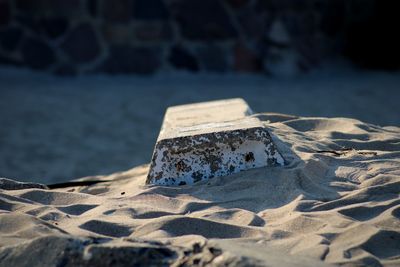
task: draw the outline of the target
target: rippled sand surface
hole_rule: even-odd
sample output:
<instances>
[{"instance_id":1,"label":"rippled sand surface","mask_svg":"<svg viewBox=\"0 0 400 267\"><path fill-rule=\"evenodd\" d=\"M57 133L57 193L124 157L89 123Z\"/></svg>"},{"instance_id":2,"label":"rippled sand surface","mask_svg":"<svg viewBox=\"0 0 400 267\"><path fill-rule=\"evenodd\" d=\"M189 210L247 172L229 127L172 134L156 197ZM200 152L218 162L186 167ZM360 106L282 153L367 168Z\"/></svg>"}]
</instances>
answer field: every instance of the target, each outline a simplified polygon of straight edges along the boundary
<instances>
[{"instance_id":1,"label":"rippled sand surface","mask_svg":"<svg viewBox=\"0 0 400 267\"><path fill-rule=\"evenodd\" d=\"M332 118L298 117L280 114L266 113L258 115L266 124L287 162L285 167L255 169L189 186L174 187L144 186L148 166L144 165L111 175L86 177L80 181L101 180L105 182L92 185L70 187L59 189L45 189L36 184L23 184L8 180L2 180L0 194L0 266L6 266L35 264L40 265L54 265L62 262L64 266L73 265L107 264L112 259L117 264L129 259L140 263L172 265L202 263L216 266L220 264L274 266L314 266L334 264L399 266L400 259L400 127L381 127L346 118Z\"/></svg>"}]
</instances>

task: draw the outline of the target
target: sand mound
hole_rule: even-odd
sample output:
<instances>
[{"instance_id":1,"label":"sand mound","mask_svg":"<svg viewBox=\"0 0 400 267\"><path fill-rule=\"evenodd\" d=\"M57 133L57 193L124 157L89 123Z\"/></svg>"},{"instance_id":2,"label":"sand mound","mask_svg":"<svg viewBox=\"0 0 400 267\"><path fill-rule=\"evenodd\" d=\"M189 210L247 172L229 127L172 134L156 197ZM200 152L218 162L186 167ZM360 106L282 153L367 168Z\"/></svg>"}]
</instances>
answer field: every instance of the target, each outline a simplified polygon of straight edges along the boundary
<instances>
[{"instance_id":1,"label":"sand mound","mask_svg":"<svg viewBox=\"0 0 400 267\"><path fill-rule=\"evenodd\" d=\"M152 258L141 257L139 263L158 264L194 264L202 257L202 262L216 265L224 263L282 266L293 265L315 266L329 264L400 265L400 129L395 127L379 127L351 119L303 118L277 114L261 114L277 145L287 161L286 167L255 169L189 186L176 187L144 186L148 166L140 166L128 171L101 177L88 177L80 180L102 180L106 182L91 185L49 190L34 184L17 184L9 180L0 181L0 246L0 265L7 266L11 264L23 265L25 259L43 256L47 258L40 263L50 265L62 262L67 265L107 264L111 258L122 265L127 259L138 260L134 255L140 247L157 255ZM68 254L56 254L68 248ZM73 260L70 255L77 255Z\"/></svg>"}]
</instances>

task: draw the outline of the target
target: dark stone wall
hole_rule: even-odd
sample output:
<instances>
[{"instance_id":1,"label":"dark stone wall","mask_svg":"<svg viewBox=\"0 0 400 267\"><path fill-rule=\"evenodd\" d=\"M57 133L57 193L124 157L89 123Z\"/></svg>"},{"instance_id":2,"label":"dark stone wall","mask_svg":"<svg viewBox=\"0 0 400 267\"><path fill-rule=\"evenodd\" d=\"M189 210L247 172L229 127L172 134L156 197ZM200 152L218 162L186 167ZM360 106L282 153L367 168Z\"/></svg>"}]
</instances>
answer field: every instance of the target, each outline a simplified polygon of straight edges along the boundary
<instances>
[{"instance_id":1,"label":"dark stone wall","mask_svg":"<svg viewBox=\"0 0 400 267\"><path fill-rule=\"evenodd\" d=\"M162 71L177 70L221 72L260 72L280 75L300 72L316 67L326 60L340 56L345 56L366 65L363 59L364 55L354 55L357 50L353 47L359 40L352 40L352 31L360 32L357 27L363 27L363 23L376 20L375 7L377 0L337 0L333 1L319 0L121 0L0 0L0 64L23 66L62 75L70 75L95 72L149 74Z\"/></svg>"}]
</instances>

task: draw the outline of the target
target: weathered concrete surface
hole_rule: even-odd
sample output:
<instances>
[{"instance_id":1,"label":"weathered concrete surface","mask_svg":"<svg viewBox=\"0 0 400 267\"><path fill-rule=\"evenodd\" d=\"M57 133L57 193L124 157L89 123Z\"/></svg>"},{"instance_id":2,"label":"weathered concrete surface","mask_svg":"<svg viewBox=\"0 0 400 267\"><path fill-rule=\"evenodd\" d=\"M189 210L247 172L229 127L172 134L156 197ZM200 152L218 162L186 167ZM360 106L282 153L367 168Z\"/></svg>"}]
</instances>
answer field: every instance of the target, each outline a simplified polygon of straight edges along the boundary
<instances>
[{"instance_id":1,"label":"weathered concrete surface","mask_svg":"<svg viewBox=\"0 0 400 267\"><path fill-rule=\"evenodd\" d=\"M167 109L162 127L155 147L149 172L146 183L161 185L182 185L189 184L219 176L223 176L248 169L267 166L280 166L284 165L284 160L274 144L268 132L258 118L251 117L252 111L244 100L239 99L223 100L171 107Z\"/></svg>"}]
</instances>

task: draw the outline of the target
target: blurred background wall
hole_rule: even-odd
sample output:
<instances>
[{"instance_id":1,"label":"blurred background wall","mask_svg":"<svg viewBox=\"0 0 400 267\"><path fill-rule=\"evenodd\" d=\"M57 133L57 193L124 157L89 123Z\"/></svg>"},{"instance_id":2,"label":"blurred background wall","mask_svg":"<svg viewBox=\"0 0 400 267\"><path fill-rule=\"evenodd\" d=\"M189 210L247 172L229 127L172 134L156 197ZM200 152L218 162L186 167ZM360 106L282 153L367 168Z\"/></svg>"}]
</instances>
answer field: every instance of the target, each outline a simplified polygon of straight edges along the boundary
<instances>
[{"instance_id":1,"label":"blurred background wall","mask_svg":"<svg viewBox=\"0 0 400 267\"><path fill-rule=\"evenodd\" d=\"M203 70L213 72L255 72L275 74L292 74L316 68L325 62L340 59L347 59L362 67L384 69L397 69L400 65L399 49L400 43L394 36L398 30L395 25L400 25L398 17L399 1L376 0L204 0L0 0L0 64L22 66L63 75L98 72L147 74L178 69L195 72Z\"/></svg>"}]
</instances>

